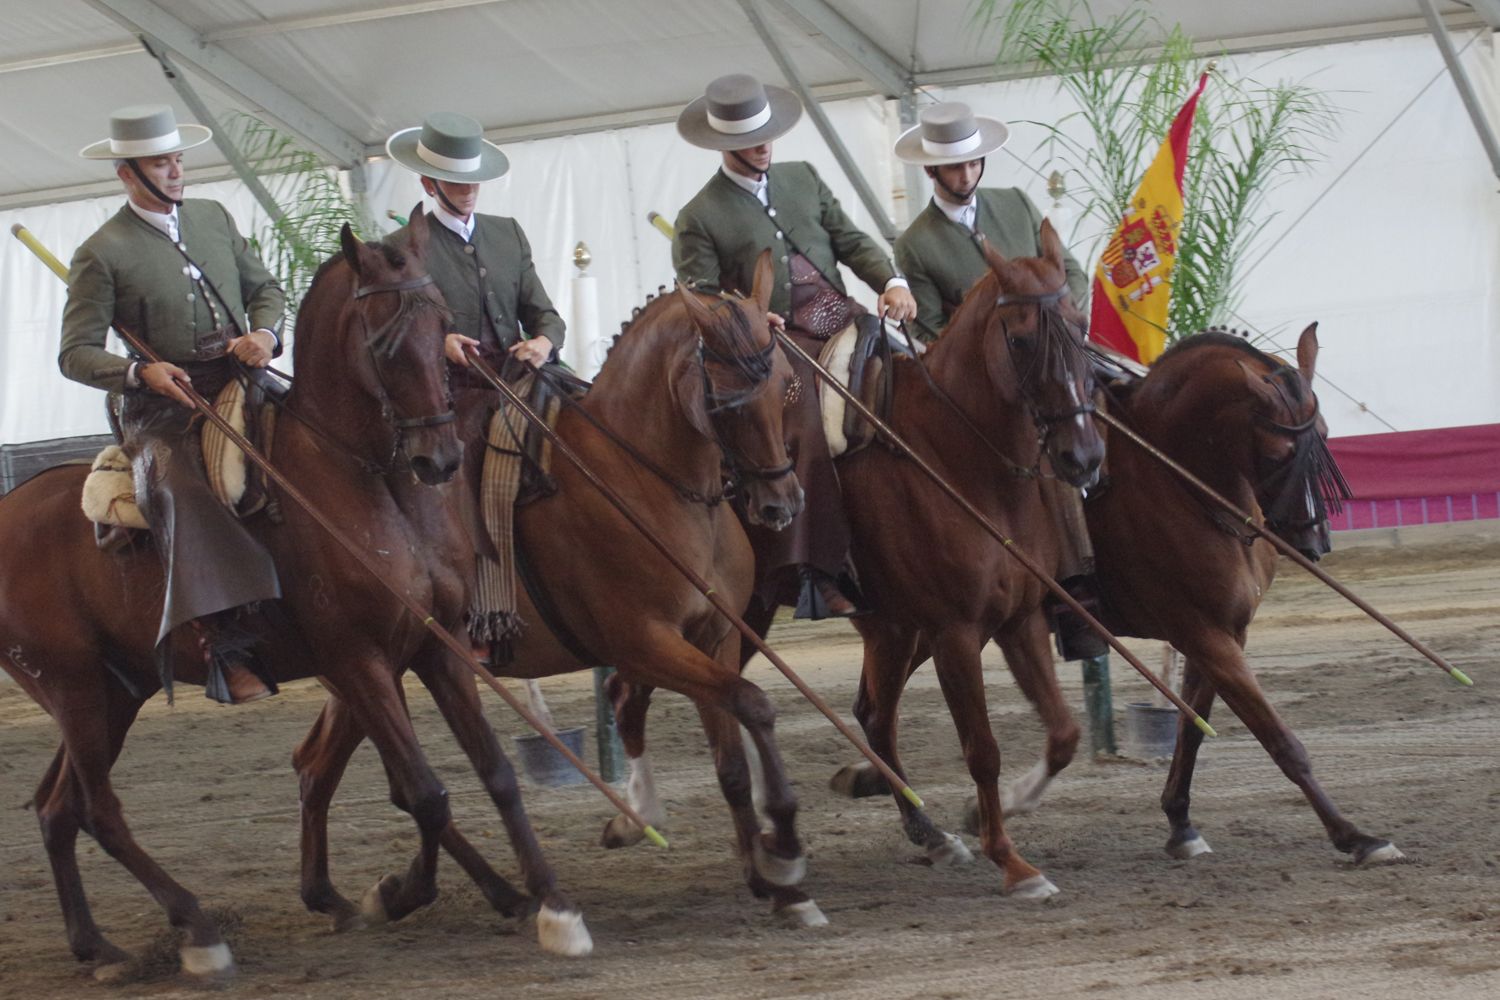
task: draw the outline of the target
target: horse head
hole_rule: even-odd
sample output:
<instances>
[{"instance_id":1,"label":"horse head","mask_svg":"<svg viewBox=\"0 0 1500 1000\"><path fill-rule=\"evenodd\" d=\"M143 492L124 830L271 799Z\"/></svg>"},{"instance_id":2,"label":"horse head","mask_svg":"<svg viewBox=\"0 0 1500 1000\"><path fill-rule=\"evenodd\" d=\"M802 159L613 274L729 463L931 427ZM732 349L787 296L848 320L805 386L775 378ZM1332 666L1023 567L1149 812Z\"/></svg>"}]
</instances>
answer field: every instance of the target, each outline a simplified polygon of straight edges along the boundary
<instances>
[{"instance_id":1,"label":"horse head","mask_svg":"<svg viewBox=\"0 0 1500 1000\"><path fill-rule=\"evenodd\" d=\"M379 243L362 243L346 223L341 232L342 258L353 272L355 288L338 318L343 368L354 378L368 407L379 411L379 420L344 418L357 429L340 437L360 439L365 452L382 471L388 472L401 457L420 482L433 486L449 481L459 468L463 451L457 432L443 349L446 307L423 262L429 234L427 218L418 205L408 227Z\"/></svg>"},{"instance_id":2,"label":"horse head","mask_svg":"<svg viewBox=\"0 0 1500 1000\"><path fill-rule=\"evenodd\" d=\"M970 296L982 296L974 313L964 309L953 317L956 325L967 312L971 323L982 323L984 361L990 381L1006 402L1028 410L1056 474L1074 486L1091 486L1097 481L1104 454L1104 442L1092 419L1094 383L1091 365L1084 349L1084 318L1069 297L1062 244L1050 222L1044 219L1040 231L1041 257L1007 259L986 242L981 245L995 283L981 279Z\"/></svg>"},{"instance_id":3,"label":"horse head","mask_svg":"<svg viewBox=\"0 0 1500 1000\"><path fill-rule=\"evenodd\" d=\"M1268 357L1269 364L1255 365L1239 361L1252 402L1251 434L1256 497L1265 515L1266 525L1310 559L1317 560L1331 549L1328 521L1329 508L1337 511L1350 492L1326 444L1327 428L1312 387L1318 349L1315 322L1299 336L1296 367Z\"/></svg>"},{"instance_id":4,"label":"horse head","mask_svg":"<svg viewBox=\"0 0 1500 1000\"><path fill-rule=\"evenodd\" d=\"M813 387L803 386L771 334L767 318L774 274L770 251L764 251L757 262L751 297L705 296L679 284L677 293L697 334L696 356L688 376L675 382L679 408L698 431L716 443L739 482L748 520L779 530L785 528L803 507L804 497L786 450L782 413L787 402Z\"/></svg>"}]
</instances>

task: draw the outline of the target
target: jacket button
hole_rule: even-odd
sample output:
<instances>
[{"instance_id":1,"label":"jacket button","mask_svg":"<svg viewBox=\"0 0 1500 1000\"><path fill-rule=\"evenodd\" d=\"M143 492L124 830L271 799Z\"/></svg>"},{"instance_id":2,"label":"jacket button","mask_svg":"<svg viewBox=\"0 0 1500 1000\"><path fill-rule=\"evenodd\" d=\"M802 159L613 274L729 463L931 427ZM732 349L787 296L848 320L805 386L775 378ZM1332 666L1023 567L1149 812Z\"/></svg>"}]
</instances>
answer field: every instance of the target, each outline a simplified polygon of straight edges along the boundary
<instances>
[{"instance_id":1,"label":"jacket button","mask_svg":"<svg viewBox=\"0 0 1500 1000\"><path fill-rule=\"evenodd\" d=\"M787 263L789 259L788 255L782 255L780 259L780 263Z\"/></svg>"},{"instance_id":2,"label":"jacket button","mask_svg":"<svg viewBox=\"0 0 1500 1000\"><path fill-rule=\"evenodd\" d=\"M475 253L474 248L472 244L466 244L464 248L464 253L471 255Z\"/></svg>"},{"instance_id":3,"label":"jacket button","mask_svg":"<svg viewBox=\"0 0 1500 1000\"><path fill-rule=\"evenodd\" d=\"M773 218L777 215L777 210L773 207L767 207L767 215Z\"/></svg>"},{"instance_id":4,"label":"jacket button","mask_svg":"<svg viewBox=\"0 0 1500 1000\"><path fill-rule=\"evenodd\" d=\"M191 276L191 265L185 265L182 269L182 274Z\"/></svg>"},{"instance_id":5,"label":"jacket button","mask_svg":"<svg viewBox=\"0 0 1500 1000\"><path fill-rule=\"evenodd\" d=\"M487 269L481 265L478 272L481 278L487 276Z\"/></svg>"},{"instance_id":6,"label":"jacket button","mask_svg":"<svg viewBox=\"0 0 1500 1000\"><path fill-rule=\"evenodd\" d=\"M784 286L785 289L789 291L791 290L793 286L791 282L787 282Z\"/></svg>"},{"instance_id":7,"label":"jacket button","mask_svg":"<svg viewBox=\"0 0 1500 1000\"><path fill-rule=\"evenodd\" d=\"M190 303L195 302L195 296L192 292L186 294L186 301Z\"/></svg>"},{"instance_id":8,"label":"jacket button","mask_svg":"<svg viewBox=\"0 0 1500 1000\"><path fill-rule=\"evenodd\" d=\"M778 230L775 235L778 240L783 239L784 235L782 231Z\"/></svg>"}]
</instances>

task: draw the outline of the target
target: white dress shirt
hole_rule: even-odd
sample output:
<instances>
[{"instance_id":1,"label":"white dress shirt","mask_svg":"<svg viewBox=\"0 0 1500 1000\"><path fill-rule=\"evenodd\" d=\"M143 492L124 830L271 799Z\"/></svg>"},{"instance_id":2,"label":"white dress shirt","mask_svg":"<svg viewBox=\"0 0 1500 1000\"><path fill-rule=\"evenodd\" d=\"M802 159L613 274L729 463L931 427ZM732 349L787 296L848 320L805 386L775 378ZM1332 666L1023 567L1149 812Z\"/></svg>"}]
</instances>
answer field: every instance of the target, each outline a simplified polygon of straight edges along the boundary
<instances>
[{"instance_id":1,"label":"white dress shirt","mask_svg":"<svg viewBox=\"0 0 1500 1000\"><path fill-rule=\"evenodd\" d=\"M465 243L471 242L475 224L475 218L472 212L467 219L461 219L448 210L438 199L432 199L432 213L438 222L461 237Z\"/></svg>"},{"instance_id":2,"label":"white dress shirt","mask_svg":"<svg viewBox=\"0 0 1500 1000\"><path fill-rule=\"evenodd\" d=\"M977 225L977 197L971 196L967 203L961 204L956 204L934 195L933 202L947 218L971 232L975 230Z\"/></svg>"}]
</instances>

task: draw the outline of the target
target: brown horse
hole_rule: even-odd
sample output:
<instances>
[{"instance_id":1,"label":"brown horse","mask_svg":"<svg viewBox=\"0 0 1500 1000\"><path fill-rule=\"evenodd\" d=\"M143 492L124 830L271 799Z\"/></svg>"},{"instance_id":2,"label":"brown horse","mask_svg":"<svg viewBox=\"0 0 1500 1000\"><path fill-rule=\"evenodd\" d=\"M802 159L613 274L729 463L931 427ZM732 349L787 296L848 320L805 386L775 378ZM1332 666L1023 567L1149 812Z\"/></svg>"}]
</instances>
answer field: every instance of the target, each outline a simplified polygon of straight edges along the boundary
<instances>
[{"instance_id":1,"label":"brown horse","mask_svg":"<svg viewBox=\"0 0 1500 1000\"><path fill-rule=\"evenodd\" d=\"M559 456L552 462L557 492L517 510L517 546L529 580L519 610L530 626L514 641L513 662L499 672L530 679L611 663L627 681L676 691L694 700L711 743L720 785L731 811L748 883L756 896L770 896L777 911L804 925L823 921L815 904L797 887L806 868L794 825L796 803L773 737L774 709L761 689L739 676L740 634L573 467ZM650 302L619 338L580 409L563 408L555 430L595 473L617 489L670 547L734 606L743 606L751 593L753 562L745 534L723 492L721 466L727 463L743 483L744 505L757 522L784 527L803 505L785 448L780 417L793 372L772 340L766 321L773 272L768 254L761 259L751 299L706 298L685 289ZM303 789L304 898L339 915L351 907L327 882L327 812L341 772L364 733L341 699L331 698L295 758ZM487 894L495 876L457 832L450 829L443 842ZM752 768L770 790L767 806L774 828L763 836L751 797ZM365 917L391 916L378 897L366 896ZM749 732L754 751L748 760L740 727ZM621 816L610 829L635 831Z\"/></svg>"},{"instance_id":2,"label":"brown horse","mask_svg":"<svg viewBox=\"0 0 1500 1000\"><path fill-rule=\"evenodd\" d=\"M897 703L919 648L930 648L983 807L983 852L1003 869L1005 892L1025 898L1051 896L1055 887L1014 849L1005 831L998 784L999 752L988 722L979 654L986 641L997 635L1008 656L1025 665L1023 689L1045 717L1060 721L1049 755L1069 757L1079 735L1056 685L1041 604L1044 587L911 462L885 447L873 446L838 461L843 497L852 529L854 562L873 613L853 619L865 645L863 683L855 710L872 748L901 774L896 744ZM900 359L894 364L889 424L992 521L1047 567L1057 562L1057 544L1038 480L1044 453L1055 475L1077 486L1093 482L1103 456L1103 443L1090 419L1093 382L1082 340L1082 318L1066 295L1061 244L1050 224L1042 225L1042 258L1006 260L987 247L990 270L972 289L924 360ZM958 838L937 828L924 812L897 794L908 836L937 863L967 861L971 856ZM635 769L644 770L644 712L650 692L630 689L616 699L622 734ZM884 780L866 764L845 777L884 788ZM993 455L962 424L980 427L1002 455ZM753 606L747 619L768 628L772 610Z\"/></svg>"},{"instance_id":3,"label":"brown horse","mask_svg":"<svg viewBox=\"0 0 1500 1000\"><path fill-rule=\"evenodd\" d=\"M1277 552L1258 532L1270 529L1314 559L1328 550L1325 495L1338 493L1337 473L1323 441L1326 431L1312 386L1318 347L1315 323L1299 337L1296 367L1261 352L1238 337L1214 331L1186 338L1158 358L1147 376L1110 405L1121 420L1258 521L1255 531L1236 523L1135 444L1109 435L1108 487L1085 503L1108 625L1119 634L1164 639L1185 656L1182 696L1205 719L1217 694L1311 803L1335 847L1361 864L1397 861L1402 853L1388 841L1362 833L1338 811L1312 775L1307 751L1269 704L1244 657L1246 632L1275 575ZM1179 721L1177 748L1161 800L1172 830L1166 849L1173 857L1188 858L1210 850L1189 819L1189 787L1203 733L1184 719Z\"/></svg>"},{"instance_id":4,"label":"brown horse","mask_svg":"<svg viewBox=\"0 0 1500 1000\"><path fill-rule=\"evenodd\" d=\"M127 974L130 956L103 937L89 910L75 856L76 835L82 828L144 885L185 938L180 954L185 973L224 976L234 964L215 924L192 895L153 861L131 836L108 776L140 707L161 685L152 650L162 597L161 565L147 546L102 553L79 507L83 467L47 471L0 501L0 647L4 668L58 722L63 741L33 798L74 954L104 979ZM435 488L456 472L462 452L454 427L442 353L443 305L420 261L428 230L423 219L405 237L367 246L343 230L344 252L320 269L299 313L295 351L298 378L275 436L273 459L283 472L385 558L388 576L448 626L460 624L473 558L447 488ZM424 758L403 704L398 674L407 665L425 673L442 647L298 506L283 500L284 522L258 517L251 527L275 558L283 585L282 615L268 613L265 660L281 681L318 674L373 737L389 777L392 801L416 819L423 847L400 891L407 900L432 899L438 840L450 817L445 791ZM583 926L577 910L560 892L528 828L508 765L503 766L510 793L499 801L532 893L543 903L539 926L546 947L573 949ZM473 697L454 699L444 710L499 755ZM169 665L178 681L201 684L205 674L196 652L176 647Z\"/></svg>"}]
</instances>

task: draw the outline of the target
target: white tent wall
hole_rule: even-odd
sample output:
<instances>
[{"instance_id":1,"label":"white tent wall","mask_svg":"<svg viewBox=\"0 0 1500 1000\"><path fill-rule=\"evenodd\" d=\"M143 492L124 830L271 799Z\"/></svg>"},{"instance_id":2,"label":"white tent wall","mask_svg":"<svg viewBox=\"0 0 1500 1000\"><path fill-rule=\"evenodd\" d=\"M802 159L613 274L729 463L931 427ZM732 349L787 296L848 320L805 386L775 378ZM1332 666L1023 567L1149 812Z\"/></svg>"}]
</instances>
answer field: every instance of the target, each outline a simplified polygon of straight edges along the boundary
<instances>
[{"instance_id":1,"label":"white tent wall","mask_svg":"<svg viewBox=\"0 0 1500 1000\"><path fill-rule=\"evenodd\" d=\"M1236 57L1236 68L1265 83L1280 78L1306 80L1329 92L1344 112L1323 163L1272 192L1264 248L1290 228L1290 236L1248 273L1239 321L1288 347L1306 322L1320 320L1321 371L1349 397L1323 386L1322 396L1333 434L1356 434L1388 429L1350 400L1358 400L1399 430L1500 421L1500 351L1494 346L1500 296L1490 279L1500 264L1500 197L1480 146L1430 37L1414 36ZM717 155L685 146L670 123L505 145L513 166L508 177L483 187L479 210L515 216L526 230L540 276L564 318L571 318L574 245L582 239L593 253L603 342L589 345L571 339L564 356L585 374L595 371L619 322L672 275L669 243L645 221L649 210L671 219L717 167ZM54 364L64 287L12 239L0 251L0 442L16 442L100 431L104 425L98 392L63 381ZM1046 210L1044 131L1026 121L1057 121L1069 110L1053 80L1030 80L928 92L934 100L950 95L1019 125L1006 153L992 159L986 183L1019 185ZM896 127L894 104L865 97L824 106L889 213L895 214L902 176L888 149ZM22 220L64 259L121 201L112 197L0 214L5 225ZM777 142L777 159L810 159L856 223L874 233L872 221L809 120ZM387 209L406 214L422 195L415 176L384 160L368 167L370 208L382 220ZM190 195L222 199L245 230L260 226L259 209L240 185L227 182L190 188ZM1490 35L1469 46L1464 61L1488 101L1497 95ZM1081 232L1074 248L1087 265L1093 260L1090 233ZM874 295L846 273L849 285L868 305ZM1380 134L1415 97L1415 103L1386 134Z\"/></svg>"}]
</instances>

